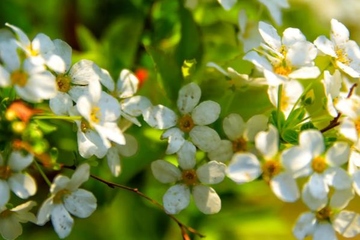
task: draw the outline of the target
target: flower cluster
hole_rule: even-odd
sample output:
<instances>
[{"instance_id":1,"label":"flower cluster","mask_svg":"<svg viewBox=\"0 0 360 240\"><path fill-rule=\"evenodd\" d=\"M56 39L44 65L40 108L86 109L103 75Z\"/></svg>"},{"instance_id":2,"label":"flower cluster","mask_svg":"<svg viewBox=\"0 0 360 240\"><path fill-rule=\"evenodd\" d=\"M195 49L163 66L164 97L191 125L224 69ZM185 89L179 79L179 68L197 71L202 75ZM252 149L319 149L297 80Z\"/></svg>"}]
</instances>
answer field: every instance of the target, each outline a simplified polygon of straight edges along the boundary
<instances>
[{"instance_id":1,"label":"flower cluster","mask_svg":"<svg viewBox=\"0 0 360 240\"><path fill-rule=\"evenodd\" d=\"M278 200L290 203L301 201L309 208L309 212L302 213L294 225L293 234L299 240L311 235L315 239L336 239L337 233L345 237L356 237L360 232L360 214L345 209L354 196L360 194L360 93L357 87L360 74L360 49L356 42L350 39L348 29L337 20L331 19L330 37L320 36L313 42L308 41L303 33L297 28L286 28L281 37L274 26L262 21L258 22L259 43L244 54L243 59L253 64L253 71L249 75L237 72L233 67L225 70L213 62L207 63L207 67L214 67L227 76L241 81L241 86L256 87L265 87L268 99L273 106L271 111L253 115L246 119L236 112L227 112L220 104L203 94L201 84L189 82L176 89L178 95L173 108L160 104L155 105L147 97L136 95L140 85L138 78L128 69L122 69L115 81L108 71L89 60L72 61L72 48L65 42L59 39L53 40L41 32L32 40L18 27L6 23L7 29L0 38L0 190L0 233L4 239L16 239L22 232L21 223L31 222L41 226L51 220L54 229L60 238L65 238L70 234L74 224L73 216L86 219L97 209L97 201L92 192L79 187L91 177L91 160L106 158L110 172L115 178L121 174L121 157L133 156L139 148L135 137L125 132L130 126L151 128L162 131L161 140L168 140L163 159L153 159L150 168L155 178L161 183L172 184L163 196L163 207L167 214L178 214L189 206L192 197L197 208L204 214L215 214L221 210L221 197L211 185L221 183L226 177L239 185L258 180L266 182ZM57 130L45 124L49 118L73 122L76 132L77 153L81 162L75 161L74 166L67 166L52 152L54 148L44 134ZM30 211L37 205L33 199L39 190L34 172L38 172L49 186L49 195L40 206L36 215ZM269 10L274 21L281 25L280 8L289 8L287 1L260 1ZM327 117L326 122L317 119L309 109L317 101L322 103L321 110ZM70 178L64 173L57 174L51 182L44 170L58 171L65 168L75 169ZM224 9L229 9L237 2L233 0L220 1ZM316 60L320 57L328 63L325 69L318 67ZM13 207L14 197L28 201ZM316 83L324 89L316 96L313 90ZM244 44L246 40L243 35L238 38Z\"/></svg>"}]
</instances>

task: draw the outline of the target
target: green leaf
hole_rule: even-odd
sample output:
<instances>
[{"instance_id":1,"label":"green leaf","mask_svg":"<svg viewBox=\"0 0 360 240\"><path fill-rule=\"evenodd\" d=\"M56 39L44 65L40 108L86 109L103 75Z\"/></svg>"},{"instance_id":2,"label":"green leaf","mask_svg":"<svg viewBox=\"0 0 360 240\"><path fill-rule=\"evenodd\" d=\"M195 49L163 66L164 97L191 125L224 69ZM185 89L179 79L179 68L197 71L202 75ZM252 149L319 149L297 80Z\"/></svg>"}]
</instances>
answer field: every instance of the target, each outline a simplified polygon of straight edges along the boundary
<instances>
[{"instance_id":1,"label":"green leaf","mask_svg":"<svg viewBox=\"0 0 360 240\"><path fill-rule=\"evenodd\" d=\"M49 123L50 122L42 121L37 119L35 120L34 121L42 132L46 134L53 132L57 130L57 126L54 125Z\"/></svg>"},{"instance_id":2,"label":"green leaf","mask_svg":"<svg viewBox=\"0 0 360 240\"><path fill-rule=\"evenodd\" d=\"M281 138L286 142L293 144L297 144L298 142L298 134L299 136L298 132L292 129L288 129L284 130L281 134Z\"/></svg>"},{"instance_id":3,"label":"green leaf","mask_svg":"<svg viewBox=\"0 0 360 240\"><path fill-rule=\"evenodd\" d=\"M159 74L161 78L158 78L160 84L165 91L168 98L175 102L176 102L178 96L178 92L181 87L183 80L181 68L181 65L178 65L173 56L169 54L167 54L160 50L151 47L147 47L147 51L151 56L153 60L156 70Z\"/></svg>"},{"instance_id":4,"label":"green leaf","mask_svg":"<svg viewBox=\"0 0 360 240\"><path fill-rule=\"evenodd\" d=\"M304 123L301 127L301 131L309 129L317 129L312 122L308 122Z\"/></svg>"},{"instance_id":5,"label":"green leaf","mask_svg":"<svg viewBox=\"0 0 360 240\"><path fill-rule=\"evenodd\" d=\"M282 112L275 110L271 112L269 120L269 123L275 126L280 130L284 126L285 120L285 116Z\"/></svg>"},{"instance_id":6,"label":"green leaf","mask_svg":"<svg viewBox=\"0 0 360 240\"><path fill-rule=\"evenodd\" d=\"M303 108L297 108L291 112L286 120L285 125L286 127L290 127L290 128L295 126L300 123L303 119L306 113L305 109Z\"/></svg>"}]
</instances>

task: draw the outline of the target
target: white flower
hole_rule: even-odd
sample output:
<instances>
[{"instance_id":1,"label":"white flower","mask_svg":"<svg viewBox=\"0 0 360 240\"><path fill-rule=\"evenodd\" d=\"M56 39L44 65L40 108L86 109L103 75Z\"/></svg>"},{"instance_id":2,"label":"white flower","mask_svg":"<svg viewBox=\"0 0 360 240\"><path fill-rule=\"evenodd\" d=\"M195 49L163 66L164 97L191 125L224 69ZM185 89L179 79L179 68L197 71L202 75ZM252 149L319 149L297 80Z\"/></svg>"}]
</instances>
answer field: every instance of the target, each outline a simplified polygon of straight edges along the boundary
<instances>
[{"instance_id":1,"label":"white flower","mask_svg":"<svg viewBox=\"0 0 360 240\"><path fill-rule=\"evenodd\" d=\"M331 32L330 36L331 40L328 39L324 36L320 36L313 42L316 46L321 52L334 58L336 67L337 67L345 73L349 75L354 78L358 78L360 75L360 51L359 47L355 41L349 40L349 32L347 28L341 23L335 19L331 19Z\"/></svg>"},{"instance_id":2,"label":"white flower","mask_svg":"<svg viewBox=\"0 0 360 240\"><path fill-rule=\"evenodd\" d=\"M7 240L12 240L18 238L22 233L22 227L20 223L25 223L29 221L35 223L37 222L35 215L28 211L36 205L36 202L32 201L27 201L29 202L24 203L13 208L0 207L0 233L3 238Z\"/></svg>"},{"instance_id":3,"label":"white flower","mask_svg":"<svg viewBox=\"0 0 360 240\"><path fill-rule=\"evenodd\" d=\"M89 94L80 97L77 102L76 108L77 110L83 118L81 121L77 120L78 130L78 142L80 155L85 158L89 157L94 154L98 157L101 158L105 156L106 152L111 146L111 141L121 145L125 144L125 139L120 129L117 124L117 121L120 116L120 112L121 112L119 103L115 98L101 90L100 82L89 82Z\"/></svg>"},{"instance_id":4,"label":"white flower","mask_svg":"<svg viewBox=\"0 0 360 240\"><path fill-rule=\"evenodd\" d=\"M355 236L360 233L360 215L352 211L342 210L348 203L353 198L353 194L351 190L335 191L330 200L330 202L326 195L323 199L314 198L310 192L308 184L306 184L303 189L302 198L304 202L312 211L310 212L306 212L300 215L293 229L293 233L297 239L301 240L308 236L312 235L314 240L336 240L337 238L335 232L336 231L345 237L350 238Z\"/></svg>"},{"instance_id":5,"label":"white flower","mask_svg":"<svg viewBox=\"0 0 360 240\"><path fill-rule=\"evenodd\" d=\"M168 147L166 151L167 154L176 153L181 148L185 141L184 134L188 134L192 143L196 145L201 150L207 152L215 148L220 141L220 137L216 131L206 125L210 124L216 121L220 113L220 104L210 100L199 103L201 95L201 90L199 86L193 82L184 86L180 89L177 102L177 106L182 116L178 118L177 114L172 110L161 105L153 106L149 107L144 113L144 120L152 127L159 129L168 129L162 134L162 138L168 139Z\"/></svg>"},{"instance_id":6,"label":"white flower","mask_svg":"<svg viewBox=\"0 0 360 240\"><path fill-rule=\"evenodd\" d=\"M225 10L229 10L234 6L237 1L238 0L217 0Z\"/></svg>"},{"instance_id":7,"label":"white flower","mask_svg":"<svg viewBox=\"0 0 360 240\"><path fill-rule=\"evenodd\" d=\"M145 97L141 96L134 96L138 89L139 85L139 81L137 77L133 73L126 69L125 69L120 72L120 74L116 84L116 88L113 95L120 97L121 114L122 116L138 126L141 126L140 122L135 118L143 114L145 110L151 106L150 100Z\"/></svg>"},{"instance_id":8,"label":"white flower","mask_svg":"<svg viewBox=\"0 0 360 240\"><path fill-rule=\"evenodd\" d=\"M56 88L55 77L50 72L46 70L45 66L37 64L35 58L28 58L23 61L17 53L18 47L14 39L0 43L0 57L3 61L3 65L0 65L0 86L3 87L13 86L15 89L17 94L24 100L32 102L39 102L45 99L50 99L56 95Z\"/></svg>"},{"instance_id":9,"label":"white flower","mask_svg":"<svg viewBox=\"0 0 360 240\"><path fill-rule=\"evenodd\" d=\"M243 8L240 12L239 10L238 21L239 29L238 38L243 45L243 50L245 53L254 48L259 46L261 42L261 37L258 30L258 23L253 21L248 21L247 14L246 16L246 12Z\"/></svg>"},{"instance_id":10,"label":"white flower","mask_svg":"<svg viewBox=\"0 0 360 240\"><path fill-rule=\"evenodd\" d=\"M190 195L192 194L197 208L202 212L206 214L213 214L219 212L221 208L221 200L213 188L209 187L203 184L216 184L222 181L225 176L225 164L214 161L208 162L195 169L195 156L196 148L188 142L183 145L178 154L179 167L178 167L164 160L157 160L151 163L151 169L156 179L163 183L176 183L175 185L169 188L163 197L163 203L166 212L170 214L176 214L187 207L190 202Z\"/></svg>"},{"instance_id":11,"label":"white flower","mask_svg":"<svg viewBox=\"0 0 360 240\"><path fill-rule=\"evenodd\" d=\"M294 80L289 80L291 81L284 82L282 86L281 98L280 104L278 104L279 94L279 86L269 86L268 89L268 95L271 103L276 107L280 106L280 110L284 113L287 118L293 109L296 102L297 103L299 99L303 93L303 89L304 90L302 86L298 81Z\"/></svg>"},{"instance_id":12,"label":"white flower","mask_svg":"<svg viewBox=\"0 0 360 240\"><path fill-rule=\"evenodd\" d=\"M239 152L250 152L252 147L249 145L253 142L257 133L266 129L267 127L268 118L264 115L254 115L245 123L241 116L233 113L224 118L223 123L223 127L225 134L229 140L221 140L221 141L217 148L208 152L209 159L223 162L228 160L232 157L234 153Z\"/></svg>"},{"instance_id":13,"label":"white flower","mask_svg":"<svg viewBox=\"0 0 360 240\"><path fill-rule=\"evenodd\" d=\"M37 62L37 64L44 64L54 71L64 71L65 67L65 64L61 57L55 54L55 46L53 41L46 35L42 33L37 34L35 38L31 42L23 31L17 27L7 23L5 25L11 28L14 32L18 39L18 44L28 57L33 59L34 62Z\"/></svg>"},{"instance_id":14,"label":"white flower","mask_svg":"<svg viewBox=\"0 0 360 240\"><path fill-rule=\"evenodd\" d=\"M9 159L6 162L0 154L0 207L5 205L9 201L10 197L10 190L14 192L17 196L23 199L27 199L28 197L33 196L36 192L37 188L35 180L27 173L23 172L33 161L33 155L30 154L24 155L19 151L14 151L10 153Z\"/></svg>"},{"instance_id":15,"label":"white flower","mask_svg":"<svg viewBox=\"0 0 360 240\"><path fill-rule=\"evenodd\" d=\"M311 175L308 181L309 189L314 198L322 199L328 195L330 186L337 190L342 190L351 189L352 185L352 180L350 176L341 166L347 162L348 162L350 154L350 148L347 143L338 141L333 144L329 149L325 151L325 145L323 137L320 131L314 130L306 130L301 132L299 138L299 145L288 149L288 154L290 158L303 159L297 165L295 171L297 176L306 176Z\"/></svg>"},{"instance_id":16,"label":"white flower","mask_svg":"<svg viewBox=\"0 0 360 240\"><path fill-rule=\"evenodd\" d=\"M128 157L134 155L138 149L138 144L136 139L132 136L128 134L124 134L125 139L126 143L125 145L120 145L112 142L112 146L108 149L106 156L108 165L110 169L112 174L116 177L119 176L120 172L121 172L120 157L123 156Z\"/></svg>"},{"instance_id":17,"label":"white flower","mask_svg":"<svg viewBox=\"0 0 360 240\"><path fill-rule=\"evenodd\" d=\"M283 83L290 79L308 79L315 78L320 74L320 70L314 64L314 60L317 54L317 50L313 44L307 41L305 37L298 28L286 28L281 39L274 27L264 22L259 22L259 31L265 43L261 43L262 50L261 51L264 56L259 55L257 52L253 51L248 52L243 58L251 62L263 72L265 77L267 80L269 85L278 85Z\"/></svg>"},{"instance_id":18,"label":"white flower","mask_svg":"<svg viewBox=\"0 0 360 240\"><path fill-rule=\"evenodd\" d=\"M78 166L71 179L62 175L56 176L50 189L51 195L48 199L46 199L40 208L38 214L38 225L44 225L51 218L54 229L60 238L65 238L70 234L74 221L70 214L80 218L85 218L91 215L97 206L96 199L92 193L86 190L79 188L81 184L88 180L90 173L90 166L87 164L83 164Z\"/></svg>"},{"instance_id":19,"label":"white flower","mask_svg":"<svg viewBox=\"0 0 360 240\"><path fill-rule=\"evenodd\" d=\"M234 155L229 164L227 170L227 176L235 182L240 184L254 180L261 175L264 180L269 183L272 190L277 197L283 201L288 202L294 202L299 198L300 194L293 173L294 164L289 163L289 159L286 152L283 152L279 157L279 135L277 129L273 126L269 124L269 131L265 132L266 131L259 132L256 136L255 141L256 147L262 154L265 161L262 164L255 155L251 153L238 153Z\"/></svg>"}]
</instances>

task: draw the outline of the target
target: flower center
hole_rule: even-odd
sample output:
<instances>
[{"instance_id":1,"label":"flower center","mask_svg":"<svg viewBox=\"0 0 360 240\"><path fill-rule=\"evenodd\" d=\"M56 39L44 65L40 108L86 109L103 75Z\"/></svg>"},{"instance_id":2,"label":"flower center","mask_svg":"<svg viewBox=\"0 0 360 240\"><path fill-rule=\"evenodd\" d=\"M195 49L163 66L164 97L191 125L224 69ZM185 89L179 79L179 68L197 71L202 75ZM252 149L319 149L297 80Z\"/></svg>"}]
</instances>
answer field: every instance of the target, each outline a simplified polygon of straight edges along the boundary
<instances>
[{"instance_id":1,"label":"flower center","mask_svg":"<svg viewBox=\"0 0 360 240\"><path fill-rule=\"evenodd\" d=\"M181 130L186 133L190 132L195 125L194 124L192 117L189 115L187 114L183 116L179 119L179 126L180 130Z\"/></svg>"},{"instance_id":2,"label":"flower center","mask_svg":"<svg viewBox=\"0 0 360 240\"><path fill-rule=\"evenodd\" d=\"M56 81L58 88L58 90L62 92L66 92L65 93L69 91L71 86L70 85L71 80L69 76L65 75L59 75L56 77Z\"/></svg>"},{"instance_id":3,"label":"flower center","mask_svg":"<svg viewBox=\"0 0 360 240\"><path fill-rule=\"evenodd\" d=\"M82 119L80 124L80 128L83 133L84 133L89 129L91 129L90 124L84 119Z\"/></svg>"},{"instance_id":4,"label":"flower center","mask_svg":"<svg viewBox=\"0 0 360 240\"><path fill-rule=\"evenodd\" d=\"M360 118L356 119L354 122L356 131L359 136L360 134Z\"/></svg>"},{"instance_id":5,"label":"flower center","mask_svg":"<svg viewBox=\"0 0 360 240\"><path fill-rule=\"evenodd\" d=\"M315 215L317 220L320 221L329 221L332 213L331 209L329 207L325 207L321 209L322 210L317 211Z\"/></svg>"},{"instance_id":6,"label":"flower center","mask_svg":"<svg viewBox=\"0 0 360 240\"><path fill-rule=\"evenodd\" d=\"M53 201L55 204L59 204L62 203L63 199L63 197L71 193L70 191L66 189L61 189L63 190L58 191L55 195L53 199Z\"/></svg>"},{"instance_id":7,"label":"flower center","mask_svg":"<svg viewBox=\"0 0 360 240\"><path fill-rule=\"evenodd\" d=\"M291 73L292 69L290 66L288 66L280 64L281 65L274 66L274 71L275 73L283 76L287 76Z\"/></svg>"},{"instance_id":8,"label":"flower center","mask_svg":"<svg viewBox=\"0 0 360 240\"><path fill-rule=\"evenodd\" d=\"M184 170L182 173L182 177L183 181L186 185L190 186L194 185L198 183L198 180L196 172L194 169L189 169L191 170Z\"/></svg>"},{"instance_id":9,"label":"flower center","mask_svg":"<svg viewBox=\"0 0 360 240\"><path fill-rule=\"evenodd\" d=\"M348 57L347 54L348 53L345 53L343 49L339 48L337 48L335 52L336 52L337 57L336 60L346 65L349 65L351 61Z\"/></svg>"},{"instance_id":10,"label":"flower center","mask_svg":"<svg viewBox=\"0 0 360 240\"><path fill-rule=\"evenodd\" d=\"M33 48L31 44L27 47L27 49L29 52L31 56L35 56L39 55L39 51L34 49Z\"/></svg>"},{"instance_id":11,"label":"flower center","mask_svg":"<svg viewBox=\"0 0 360 240\"><path fill-rule=\"evenodd\" d=\"M10 216L13 212L11 210L7 209L3 211L0 213L0 218L6 218Z\"/></svg>"},{"instance_id":12,"label":"flower center","mask_svg":"<svg viewBox=\"0 0 360 240\"><path fill-rule=\"evenodd\" d=\"M241 137L233 141L232 142L232 146L233 152L245 152L247 149L247 141L242 137Z\"/></svg>"},{"instance_id":13,"label":"flower center","mask_svg":"<svg viewBox=\"0 0 360 240\"><path fill-rule=\"evenodd\" d=\"M100 109L99 107L96 106L92 107L92 109L90 115L90 120L95 123L99 123L100 121L101 114Z\"/></svg>"},{"instance_id":14,"label":"flower center","mask_svg":"<svg viewBox=\"0 0 360 240\"><path fill-rule=\"evenodd\" d=\"M322 173L326 168L326 163L324 158L322 157L315 157L312 162L312 168L315 172L320 173Z\"/></svg>"},{"instance_id":15,"label":"flower center","mask_svg":"<svg viewBox=\"0 0 360 240\"><path fill-rule=\"evenodd\" d=\"M281 169L281 165L280 165L279 161L275 160L269 160L265 162L262 167L263 173L262 178L267 182L269 182L271 179L272 178L279 173Z\"/></svg>"},{"instance_id":16,"label":"flower center","mask_svg":"<svg viewBox=\"0 0 360 240\"><path fill-rule=\"evenodd\" d=\"M28 74L20 70L18 70L13 72L12 73L10 77L12 85L13 84L17 85L21 87L24 87L26 85L28 78Z\"/></svg>"},{"instance_id":17,"label":"flower center","mask_svg":"<svg viewBox=\"0 0 360 240\"><path fill-rule=\"evenodd\" d=\"M10 177L12 172L9 166L0 166L0 179L2 179L6 180Z\"/></svg>"}]
</instances>

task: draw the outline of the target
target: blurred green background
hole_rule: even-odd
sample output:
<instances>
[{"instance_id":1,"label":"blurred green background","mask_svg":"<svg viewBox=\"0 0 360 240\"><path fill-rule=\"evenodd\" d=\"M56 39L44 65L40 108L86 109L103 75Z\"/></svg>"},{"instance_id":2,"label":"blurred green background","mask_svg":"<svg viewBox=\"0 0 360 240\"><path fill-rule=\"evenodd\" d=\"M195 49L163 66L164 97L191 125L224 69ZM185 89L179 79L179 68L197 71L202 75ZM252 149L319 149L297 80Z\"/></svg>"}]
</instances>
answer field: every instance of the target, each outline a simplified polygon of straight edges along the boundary
<instances>
[{"instance_id":1,"label":"blurred green background","mask_svg":"<svg viewBox=\"0 0 360 240\"><path fill-rule=\"evenodd\" d=\"M34 1L20 0L0 0L0 26L7 22L20 27L31 39L38 33L42 32L54 39L59 38L70 44L73 49L73 62L86 58L94 61L101 67L108 70L116 80L121 69L128 68L134 72L144 68L148 75L138 94L148 96L153 103L173 106L180 86L187 81L197 81L203 90L203 99L210 99L220 102L223 108L221 117L231 112L240 113L245 120L255 114L267 113L273 108L267 99L265 88L230 90L231 85L225 77L212 69L206 68L205 64L210 61L215 62L223 66L231 66L243 74L251 71L251 65L241 59L243 55L241 43L236 39L239 29L237 17L239 10L245 8L251 20L261 19L273 23L267 11L255 0L239 0L236 6L230 11L226 11L214 0L183 1L177 0L38 0ZM177 216L183 223L194 228L206 236L206 240L258 240L281 240L294 239L291 230L298 216L308 209L299 201L293 204L285 204L275 198L266 184L259 181L239 186L227 179L223 183L213 186L222 199L222 209L220 213L209 216L204 215L197 210L193 203ZM98 199L98 210L87 219L76 219L72 233L67 239L171 240L181 239L180 230L176 223L154 205L133 193L118 189L112 189L91 178L83 187L92 190ZM136 188L161 203L162 196L169 186L157 182L152 175L149 166L153 160L165 158L166 142L158 140L162 132L148 128L144 122L142 129L134 126L127 131L137 137L139 144L139 151L135 156L122 159L122 173L119 178L112 177L104 160L94 161L100 167L92 169L92 173L108 180ZM283 25L277 27L280 33L287 27L300 28L310 41L323 34L328 36L330 29L330 19L335 17L350 29L352 39L359 42L360 36L359 26L357 18L360 7L356 1L340 0L304 1L289 1L291 7L283 11ZM61 150L59 160L71 165L75 159L71 152L76 150L75 134L70 123L54 122L59 130L49 136L49 141ZM58 239L49 222L44 228L31 224L24 224L24 234L18 239ZM182 79L181 67L185 59L197 59L196 69L189 78ZM38 177L39 191L44 194L38 198L38 205L46 197L47 187ZM184 6L192 1L198 4L191 11ZM224 136L221 129L221 119L213 125ZM348 208L360 211L359 207L355 202ZM253 99L250 104L247 100L249 97ZM195 239L201 239L196 236L191 236Z\"/></svg>"}]
</instances>

